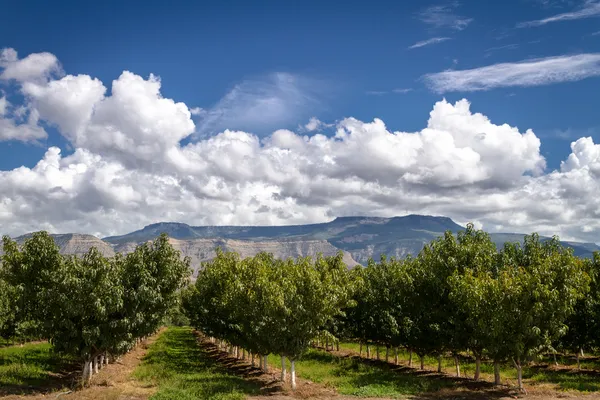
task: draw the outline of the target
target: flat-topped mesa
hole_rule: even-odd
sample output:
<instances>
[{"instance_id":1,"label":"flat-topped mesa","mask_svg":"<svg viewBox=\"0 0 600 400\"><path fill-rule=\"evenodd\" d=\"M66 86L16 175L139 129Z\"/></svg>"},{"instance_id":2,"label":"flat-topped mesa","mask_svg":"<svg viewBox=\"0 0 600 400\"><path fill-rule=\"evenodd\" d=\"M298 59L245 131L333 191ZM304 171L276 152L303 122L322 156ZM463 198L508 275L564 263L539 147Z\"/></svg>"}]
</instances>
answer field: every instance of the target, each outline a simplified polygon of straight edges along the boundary
<instances>
[{"instance_id":1,"label":"flat-topped mesa","mask_svg":"<svg viewBox=\"0 0 600 400\"><path fill-rule=\"evenodd\" d=\"M132 251L137 244L153 240L163 232L169 235L174 246L181 250L183 254L192 258L194 268L198 268L200 262L212 258L217 247L238 252L243 255L253 255L261 251L268 251L281 258L308 256L314 256L320 252L326 255L334 255L339 249L344 251L346 263L351 266L358 262L365 266L370 257L377 260L384 254L390 257L402 257L418 254L425 244L442 235L446 231L458 232L465 229L450 218L442 216L420 215L411 214L389 218L364 216L342 216L328 222L302 225L258 226L194 226L178 222L163 222L147 225L142 229L120 236L112 236L101 240L90 235L54 235L63 253L84 254L93 244L109 256L113 251L127 252ZM591 257L600 247L592 243L563 242L562 244L573 248L576 256ZM524 234L511 233L492 233L491 237L498 247L502 247L505 242L523 241Z\"/></svg>"}]
</instances>

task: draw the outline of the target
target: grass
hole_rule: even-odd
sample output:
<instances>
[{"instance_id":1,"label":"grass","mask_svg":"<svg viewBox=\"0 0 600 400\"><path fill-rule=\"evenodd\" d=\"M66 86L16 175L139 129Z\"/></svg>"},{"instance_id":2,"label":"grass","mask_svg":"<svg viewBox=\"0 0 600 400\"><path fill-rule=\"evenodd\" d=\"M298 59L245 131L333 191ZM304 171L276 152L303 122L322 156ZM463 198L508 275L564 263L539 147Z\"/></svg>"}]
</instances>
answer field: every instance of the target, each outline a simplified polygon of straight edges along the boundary
<instances>
[{"instance_id":1,"label":"grass","mask_svg":"<svg viewBox=\"0 0 600 400\"><path fill-rule=\"evenodd\" d=\"M373 363L355 358L339 357L320 350L310 349L296 364L296 372L299 377L333 388L340 394L367 397L403 398L409 395L438 391L444 388L456 387L457 383L452 379L442 378L438 376L425 376L419 372L407 369L399 369L381 364ZM268 360L271 367L281 368L281 360L279 356L271 355ZM289 368L289 360L286 367Z\"/></svg>"},{"instance_id":2,"label":"grass","mask_svg":"<svg viewBox=\"0 0 600 400\"><path fill-rule=\"evenodd\" d=\"M581 364L582 371L575 370L576 359L573 355L565 356L556 356L560 367L553 367L554 362L551 357L531 366L524 366L523 375L526 385L547 384L554 384L558 390L572 390L584 392L595 392L600 391L600 360L596 357L587 357L582 359ZM517 375L516 369L509 363L501 364L501 372L502 382L512 385L516 385ZM460 362L462 376L473 378L475 370L475 362L472 358L463 357ZM481 362L481 378L489 382L493 382L493 364L489 362ZM445 356L442 360L442 371L447 374L454 375L455 371L454 359ZM426 356L424 362L426 369L437 370L438 361L436 357ZM360 348L358 343L340 343L340 349L353 351L358 353ZM405 365L408 363L409 353L403 349L398 351L399 362ZM419 368L419 358L413 353L413 368ZM385 361L385 348L380 348L381 359ZM375 346L371 346L371 357L376 358ZM363 345L363 357L366 357L366 349ZM390 361L393 361L392 349L390 351Z\"/></svg>"},{"instance_id":3,"label":"grass","mask_svg":"<svg viewBox=\"0 0 600 400\"><path fill-rule=\"evenodd\" d=\"M260 384L235 375L219 364L204 351L198 344L191 328L171 327L160 336L150 347L140 366L134 372L135 378L149 385L156 386L158 390L151 398L156 400L171 399L183 400L190 399L225 400L242 400L248 395L260 394Z\"/></svg>"},{"instance_id":4,"label":"grass","mask_svg":"<svg viewBox=\"0 0 600 400\"><path fill-rule=\"evenodd\" d=\"M11 346L0 348L0 395L13 394L23 394L56 390L62 388L67 385L67 372L77 368L72 359L54 354L49 343L31 343L21 346Z\"/></svg>"}]
</instances>

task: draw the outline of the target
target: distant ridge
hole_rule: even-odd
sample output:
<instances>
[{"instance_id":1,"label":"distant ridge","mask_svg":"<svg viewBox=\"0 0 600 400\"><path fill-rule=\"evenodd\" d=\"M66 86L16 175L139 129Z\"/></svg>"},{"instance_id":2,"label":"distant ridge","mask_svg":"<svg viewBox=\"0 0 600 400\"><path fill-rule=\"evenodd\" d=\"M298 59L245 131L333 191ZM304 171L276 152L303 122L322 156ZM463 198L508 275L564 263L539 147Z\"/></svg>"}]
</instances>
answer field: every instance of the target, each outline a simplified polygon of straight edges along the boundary
<instances>
[{"instance_id":1,"label":"distant ridge","mask_svg":"<svg viewBox=\"0 0 600 400\"><path fill-rule=\"evenodd\" d=\"M160 222L148 225L141 229L124 235L107 237L102 240L91 235L71 234L53 235L63 254L83 254L92 246L96 246L106 255L111 255L117 252L127 253L133 250L137 244L152 240L164 232L169 235L172 244L186 256L191 257L194 269L198 269L201 261L206 261L214 257L216 248L235 251L245 256L253 255L261 251L268 251L281 258L308 256L314 256L318 253L331 256L341 249L344 253L344 260L350 267L358 263L365 265L370 258L379 259L383 253L388 256L399 257L418 254L425 244L442 235L446 231L458 232L465 229L448 217L410 214L405 216L390 217L341 216L324 223L297 225L267 226L191 226L185 223L169 222ZM566 246L572 247L576 255L582 257L591 257L594 251L599 251L600 247L593 243L561 242ZM495 233L490 236L499 248L506 242L522 241L525 234L511 233ZM16 240L23 241L28 235L23 235Z\"/></svg>"}]
</instances>

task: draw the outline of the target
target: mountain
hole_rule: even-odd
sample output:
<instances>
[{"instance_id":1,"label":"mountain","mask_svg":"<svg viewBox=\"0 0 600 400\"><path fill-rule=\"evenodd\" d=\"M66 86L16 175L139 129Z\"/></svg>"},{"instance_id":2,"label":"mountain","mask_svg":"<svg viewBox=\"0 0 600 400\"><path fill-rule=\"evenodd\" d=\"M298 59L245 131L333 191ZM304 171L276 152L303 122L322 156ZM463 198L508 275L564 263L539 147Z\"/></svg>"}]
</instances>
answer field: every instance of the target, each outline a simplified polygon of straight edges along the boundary
<instances>
[{"instance_id":1,"label":"mountain","mask_svg":"<svg viewBox=\"0 0 600 400\"><path fill-rule=\"evenodd\" d=\"M105 257L111 257L115 255L115 252L112 245L92 235L82 234L53 234L54 241L60 249L61 254L69 254L81 256L88 252L91 247L96 247ZM15 241L20 244L33 235L31 234L27 234L15 238ZM0 242L0 254L2 254L2 246Z\"/></svg>"},{"instance_id":2,"label":"mountain","mask_svg":"<svg viewBox=\"0 0 600 400\"><path fill-rule=\"evenodd\" d=\"M261 251L271 252L278 258L296 258L302 256L313 256L320 252L326 255L334 255L338 250L343 250L345 263L351 267L359 263L365 265L369 258L379 259L382 254L398 257L417 254L425 244L442 235L446 231L458 232L465 229L447 217L416 215L389 218L371 217L339 217L327 223L283 226L192 226L182 223L163 222L149 225L139 230L120 236L113 236L100 239L90 235L75 234L53 235L63 254L83 254L92 246L96 246L104 254L109 256L117 252L127 253L133 251L137 244L152 240L162 233L167 233L173 246L192 259L192 265L197 272L200 262L214 258L216 247L237 252L244 257L254 255ZM591 257L594 251L600 250L599 246L593 243L561 242L566 246L572 247L576 255L583 257ZM490 236L499 248L506 242L522 242L524 235L515 233L495 233ZM29 235L25 235L15 239L21 242Z\"/></svg>"},{"instance_id":3,"label":"mountain","mask_svg":"<svg viewBox=\"0 0 600 400\"><path fill-rule=\"evenodd\" d=\"M403 257L409 254L416 255L424 245L447 231L457 232L465 228L446 217L418 215L408 215L394 218L368 217L339 217L330 222L317 224L280 226L192 226L181 223L160 223L149 225L142 229L125 235L104 238L104 240L116 246L124 243L150 240L163 232L176 239L187 240L218 238L257 242L276 241L280 243L289 241L324 240L339 249L349 252L354 260L364 265L370 258L379 259L382 254L390 256ZM562 242L563 244L574 248L575 254L581 257L591 257L593 251L600 250L600 247L592 243ZM525 234L507 233L496 233L491 235L493 241L500 247L506 242L522 241Z\"/></svg>"}]
</instances>

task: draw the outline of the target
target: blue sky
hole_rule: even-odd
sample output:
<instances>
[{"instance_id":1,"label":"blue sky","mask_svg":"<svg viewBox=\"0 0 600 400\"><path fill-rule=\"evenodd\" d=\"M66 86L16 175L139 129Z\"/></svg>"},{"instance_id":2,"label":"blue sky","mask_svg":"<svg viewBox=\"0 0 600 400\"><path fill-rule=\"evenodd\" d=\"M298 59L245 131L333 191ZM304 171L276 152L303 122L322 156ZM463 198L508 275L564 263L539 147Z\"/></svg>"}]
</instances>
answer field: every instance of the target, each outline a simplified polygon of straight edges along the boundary
<instances>
[{"instance_id":1,"label":"blue sky","mask_svg":"<svg viewBox=\"0 0 600 400\"><path fill-rule=\"evenodd\" d=\"M576 82L522 88L512 87L473 93L460 92L434 93L423 82L422 75L450 69L471 69L497 63L569 54L600 52L600 21L597 17L551 23L536 27L516 28L517 24L572 11L577 1L512 0L501 2L461 1L426 1L404 2L376 1L347 1L343 7L334 2L309 1L215 2L163 1L127 2L105 1L91 6L86 2L72 1L50 2L25 0L5 3L0 31L0 47L13 47L23 54L46 51L56 55L66 71L89 74L108 83L124 69L145 76L153 72L161 77L163 94L193 106L211 109L233 87L248 80L265 80L272 73L290 73L315 82L315 102L272 124L269 119L262 124L234 124L229 128L250 129L258 134L268 134L275 128L293 128L313 115L329 123L349 115L366 121L381 117L392 130L416 131L426 122L432 104L443 97L453 101L468 95L474 110L484 113L493 121L506 122L521 129L532 128L543 141L543 152L551 168L556 168L569 151L569 142L585 134L596 137L600 124L596 115L600 92L600 79L591 78ZM0 169L35 164L45 148L3 142L0 146ZM412 45L433 38L451 38L442 42L412 49ZM426 15L428 8L446 6L444 12L428 21ZM47 143L65 145L57 135L51 135ZM451 25L461 20L471 20L463 26ZM412 89L406 93L394 93L393 89Z\"/></svg>"},{"instance_id":2,"label":"blue sky","mask_svg":"<svg viewBox=\"0 0 600 400\"><path fill-rule=\"evenodd\" d=\"M444 214L460 222L473 221L490 230L538 231L591 241L599 230L600 205L577 201L598 185L595 167L600 165L598 104L600 99L600 0L414 1L351 1L343 2L303 1L220 2L154 1L55 2L23 0L2 2L0 40L0 88L0 158L0 223L17 233L42 225L57 231L83 230L112 235L158 220L183 220L195 223L275 224L323 221L340 214L394 215L405 212ZM458 193L468 194L476 205L455 206ZM165 186L138 188L141 177ZM116 170L136 181L108 178ZM289 182L266 168L279 172L289 168ZM148 193L168 193L159 200L148 201ZM273 133L279 129L290 129L294 137ZM276 157L289 150L290 164ZM164 211L168 204L189 212ZM214 161L208 150L225 152ZM572 214L556 215L559 208L574 210ZM351 153L356 146L366 149L364 155ZM544 210L535 209L543 199L549 199ZM583 183L576 189L567 185L577 179ZM272 190L273 196L260 197L263 190ZM242 133L222 134L228 128ZM400 137L394 131L413 133Z\"/></svg>"}]
</instances>

